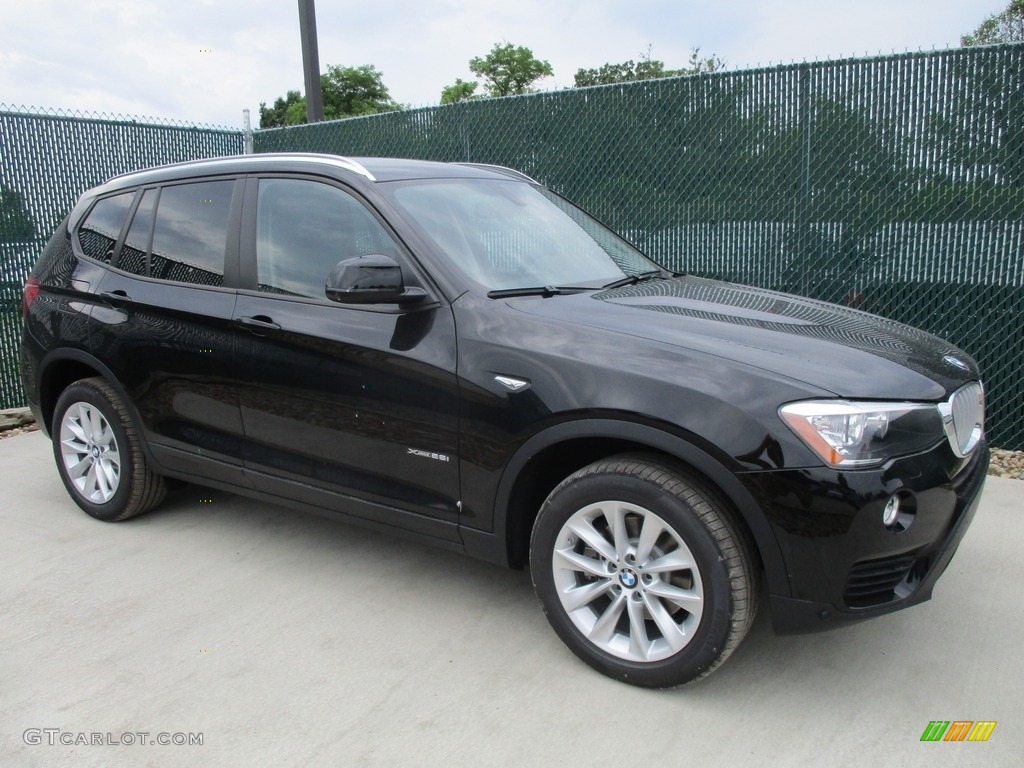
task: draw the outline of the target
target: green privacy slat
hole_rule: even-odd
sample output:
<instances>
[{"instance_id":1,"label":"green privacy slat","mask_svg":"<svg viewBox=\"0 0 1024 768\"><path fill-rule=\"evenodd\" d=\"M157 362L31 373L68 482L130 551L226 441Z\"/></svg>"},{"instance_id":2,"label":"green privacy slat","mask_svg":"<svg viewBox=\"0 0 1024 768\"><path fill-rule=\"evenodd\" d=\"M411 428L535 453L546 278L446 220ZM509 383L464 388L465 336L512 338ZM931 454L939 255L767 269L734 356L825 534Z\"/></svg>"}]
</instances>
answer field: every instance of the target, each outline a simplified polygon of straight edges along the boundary
<instances>
[{"instance_id":1,"label":"green privacy slat","mask_svg":"<svg viewBox=\"0 0 1024 768\"><path fill-rule=\"evenodd\" d=\"M256 132L255 151L297 150L495 163L516 168L580 202L672 269L808 295L865 309L932 331L971 352L982 365L988 392L989 436L993 445L1024 450L1024 44L811 63L477 101L363 118Z\"/></svg>"},{"instance_id":2,"label":"green privacy slat","mask_svg":"<svg viewBox=\"0 0 1024 768\"><path fill-rule=\"evenodd\" d=\"M312 125L257 131L253 142L258 152L291 150L493 163L514 167L578 201L672 269L812 296L865 309L932 331L972 353L982 365L988 394L989 436L993 445L1024 450L1024 45L1017 44L792 65L467 102ZM127 167L110 167L125 151L136 166L170 161L150 158L157 153L203 156L241 152L241 135L191 127L141 126L116 120L83 122L49 116L60 128L22 128L23 134L43 130L47 141L18 140L8 121L28 118L0 113L1 184L21 191L45 236L81 189ZM25 149L49 143L69 144L74 150L52 160L43 147L30 156ZM6 398L12 387L4 366L10 346L0 346L0 368ZM2 253L0 283L8 279L7 262L28 263ZM39 191L23 182L40 176L48 180Z\"/></svg>"},{"instance_id":3,"label":"green privacy slat","mask_svg":"<svg viewBox=\"0 0 1024 768\"><path fill-rule=\"evenodd\" d=\"M0 105L0 408L21 407L25 402L19 371L21 286L48 238L83 191L112 176L154 165L243 152L241 131L142 119L98 117L56 112L42 113Z\"/></svg>"}]
</instances>

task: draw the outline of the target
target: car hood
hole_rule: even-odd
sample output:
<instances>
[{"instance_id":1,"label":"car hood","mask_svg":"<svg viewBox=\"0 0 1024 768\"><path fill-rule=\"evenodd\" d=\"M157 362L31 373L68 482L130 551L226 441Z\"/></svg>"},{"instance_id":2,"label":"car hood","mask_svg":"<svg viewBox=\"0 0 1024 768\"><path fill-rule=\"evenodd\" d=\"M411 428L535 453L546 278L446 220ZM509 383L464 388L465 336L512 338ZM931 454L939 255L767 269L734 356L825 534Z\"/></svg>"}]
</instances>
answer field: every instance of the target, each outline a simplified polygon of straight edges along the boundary
<instances>
[{"instance_id":1,"label":"car hood","mask_svg":"<svg viewBox=\"0 0 1024 768\"><path fill-rule=\"evenodd\" d=\"M847 398L939 401L968 381L978 379L977 364L962 351L932 335L894 321L836 305L760 289L693 277L646 282L606 291L509 301L514 308L553 321L571 322L712 355L773 372ZM619 365L629 366L627 345Z\"/></svg>"}]
</instances>

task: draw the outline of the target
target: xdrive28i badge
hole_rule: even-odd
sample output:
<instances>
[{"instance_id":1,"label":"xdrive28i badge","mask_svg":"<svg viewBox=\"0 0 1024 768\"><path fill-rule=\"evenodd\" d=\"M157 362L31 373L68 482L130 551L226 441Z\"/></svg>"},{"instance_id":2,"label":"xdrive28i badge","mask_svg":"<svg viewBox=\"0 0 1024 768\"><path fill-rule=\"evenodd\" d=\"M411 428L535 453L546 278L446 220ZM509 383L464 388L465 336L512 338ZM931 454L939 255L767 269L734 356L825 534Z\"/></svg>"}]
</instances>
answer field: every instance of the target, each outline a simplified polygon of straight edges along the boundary
<instances>
[{"instance_id":1,"label":"xdrive28i badge","mask_svg":"<svg viewBox=\"0 0 1024 768\"><path fill-rule=\"evenodd\" d=\"M409 447L407 450L407 455L413 455L442 462L450 462L450 456L441 453L431 452Z\"/></svg>"}]
</instances>

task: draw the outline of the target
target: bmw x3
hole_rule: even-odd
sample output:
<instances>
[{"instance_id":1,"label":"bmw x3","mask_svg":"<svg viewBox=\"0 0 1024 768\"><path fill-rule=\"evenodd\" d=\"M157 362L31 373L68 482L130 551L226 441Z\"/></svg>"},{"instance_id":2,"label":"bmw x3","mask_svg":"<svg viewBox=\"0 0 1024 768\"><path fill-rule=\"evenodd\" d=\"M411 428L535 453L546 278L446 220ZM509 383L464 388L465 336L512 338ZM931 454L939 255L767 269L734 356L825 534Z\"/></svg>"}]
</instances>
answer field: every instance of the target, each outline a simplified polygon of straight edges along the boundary
<instances>
[{"instance_id":1,"label":"bmw x3","mask_svg":"<svg viewBox=\"0 0 1024 768\"><path fill-rule=\"evenodd\" d=\"M672 273L564 198L514 170L492 166L297 154L269 154L177 164L119 176L85 193L49 241L24 286L23 383L31 407L51 442L58 472L74 503L100 521L123 521L159 505L171 480L193 482L329 515L530 572L541 605L555 632L577 656L606 675L640 686L663 687L690 682L715 670L742 641L763 602L777 632L812 632L927 601L974 515L989 460L984 435L984 396L978 366L966 353L925 332L858 311L766 290Z\"/></svg>"}]
</instances>

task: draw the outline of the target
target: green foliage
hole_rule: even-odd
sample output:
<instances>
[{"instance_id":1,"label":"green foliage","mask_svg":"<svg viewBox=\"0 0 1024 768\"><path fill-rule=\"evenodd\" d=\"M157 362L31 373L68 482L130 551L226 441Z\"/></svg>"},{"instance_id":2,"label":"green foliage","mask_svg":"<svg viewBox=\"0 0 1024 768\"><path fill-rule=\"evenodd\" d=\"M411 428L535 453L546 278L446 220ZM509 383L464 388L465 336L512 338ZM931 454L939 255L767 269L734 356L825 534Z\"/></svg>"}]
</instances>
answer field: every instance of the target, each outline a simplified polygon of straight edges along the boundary
<instances>
[{"instance_id":1,"label":"green foliage","mask_svg":"<svg viewBox=\"0 0 1024 768\"><path fill-rule=\"evenodd\" d=\"M725 68L727 62L714 54L704 57L700 56L700 48L696 47L691 50L691 54L689 60L689 67L681 71L681 74L696 74L713 73L721 70Z\"/></svg>"},{"instance_id":2,"label":"green foliage","mask_svg":"<svg viewBox=\"0 0 1024 768\"><path fill-rule=\"evenodd\" d=\"M260 128L266 128L275 127L305 122L306 101L298 90L289 90L285 97L278 97L272 107L267 107L266 102L260 102ZM289 116L290 109L297 105L301 107L301 118L293 121Z\"/></svg>"},{"instance_id":3,"label":"green foliage","mask_svg":"<svg viewBox=\"0 0 1024 768\"><path fill-rule=\"evenodd\" d=\"M440 99L441 105L455 103L459 101L465 100L473 97L479 83L464 81L458 77L454 83L443 88Z\"/></svg>"},{"instance_id":4,"label":"green foliage","mask_svg":"<svg viewBox=\"0 0 1024 768\"><path fill-rule=\"evenodd\" d=\"M469 63L469 68L477 77L483 81L489 95L496 97L528 93L534 91L531 84L554 73L549 62L535 58L531 49L523 46L516 46L511 43L495 44L486 57L473 57Z\"/></svg>"},{"instance_id":5,"label":"green foliage","mask_svg":"<svg viewBox=\"0 0 1024 768\"><path fill-rule=\"evenodd\" d=\"M637 62L631 60L616 64L609 63L595 69L579 69L574 78L575 87L582 87L639 81L644 80L715 72L724 68L727 63L716 55L701 57L699 48L694 48L689 59L689 66L681 69L667 69L662 61L650 58L649 52Z\"/></svg>"},{"instance_id":6,"label":"green foliage","mask_svg":"<svg viewBox=\"0 0 1024 768\"><path fill-rule=\"evenodd\" d=\"M966 46L972 46L1018 42L1024 41L1024 0L1010 0L1005 10L986 19L971 33L961 37L961 45Z\"/></svg>"},{"instance_id":7,"label":"green foliage","mask_svg":"<svg viewBox=\"0 0 1024 768\"><path fill-rule=\"evenodd\" d=\"M35 228L33 223L24 208L24 201L21 193L0 187L0 241L10 242L30 240L35 235Z\"/></svg>"},{"instance_id":8,"label":"green foliage","mask_svg":"<svg viewBox=\"0 0 1024 768\"><path fill-rule=\"evenodd\" d=\"M617 64L607 63L596 69L579 69L574 76L575 87L582 87L629 82L673 76L680 72L672 70L666 70L662 61L658 60L643 59L637 63L631 60Z\"/></svg>"},{"instance_id":9,"label":"green foliage","mask_svg":"<svg viewBox=\"0 0 1024 768\"><path fill-rule=\"evenodd\" d=\"M391 98L387 87L383 84L382 73L370 64L357 67L330 66L327 73L321 76L325 116L327 119L395 111L402 108Z\"/></svg>"},{"instance_id":10,"label":"green foliage","mask_svg":"<svg viewBox=\"0 0 1024 768\"><path fill-rule=\"evenodd\" d=\"M401 106L392 99L382 79L382 73L371 65L348 67L332 65L320 76L325 119L333 119L401 110ZM260 127L265 128L306 123L306 101L299 91L290 90L284 98L279 97L269 109L263 101L260 105Z\"/></svg>"}]
</instances>

